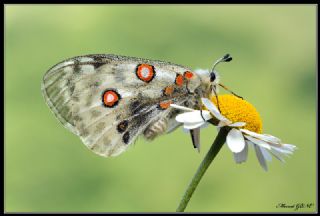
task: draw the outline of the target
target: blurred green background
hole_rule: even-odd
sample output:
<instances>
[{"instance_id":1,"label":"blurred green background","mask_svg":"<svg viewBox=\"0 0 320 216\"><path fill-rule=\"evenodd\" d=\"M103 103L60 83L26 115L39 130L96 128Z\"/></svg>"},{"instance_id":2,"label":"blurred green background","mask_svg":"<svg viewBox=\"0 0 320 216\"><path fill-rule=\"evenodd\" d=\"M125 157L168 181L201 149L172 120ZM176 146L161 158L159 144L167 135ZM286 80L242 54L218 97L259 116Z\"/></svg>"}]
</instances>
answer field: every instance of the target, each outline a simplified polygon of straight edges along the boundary
<instances>
[{"instance_id":1,"label":"blurred green background","mask_svg":"<svg viewBox=\"0 0 320 216\"><path fill-rule=\"evenodd\" d=\"M226 53L232 54L234 61L217 67L223 83L255 105L263 119L264 132L279 137L285 142L297 145L299 149L283 164L274 158L269 165L269 172L264 172L258 163L254 151L250 148L248 161L240 165L235 164L231 151L225 145L198 186L186 210L190 212L294 212L291 208L275 208L280 202L289 205L301 203L314 205L310 208L301 208L298 212L317 212L316 193L316 11L316 5L173 5L66 5L62 6L38 5L5 5L5 211L10 212L158 212L171 212L175 210L189 182L216 135L216 129L210 126L202 131L202 148L200 154L193 149L190 138L181 128L152 142L139 139L131 149L117 157L111 158L100 157L89 151L75 135L65 129L55 118L42 98L40 87L42 77L49 68L60 61L73 56L88 54L109 53L169 61L195 68L210 68L215 60Z\"/></svg>"}]
</instances>

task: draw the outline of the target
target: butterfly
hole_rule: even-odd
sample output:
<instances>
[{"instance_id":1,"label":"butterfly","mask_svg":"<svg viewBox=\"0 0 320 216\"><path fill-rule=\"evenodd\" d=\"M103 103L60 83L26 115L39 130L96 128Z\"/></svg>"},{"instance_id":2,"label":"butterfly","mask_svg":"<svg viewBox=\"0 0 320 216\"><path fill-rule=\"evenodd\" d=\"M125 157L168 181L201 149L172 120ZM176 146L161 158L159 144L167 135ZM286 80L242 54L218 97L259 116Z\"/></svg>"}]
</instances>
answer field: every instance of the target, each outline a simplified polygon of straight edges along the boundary
<instances>
[{"instance_id":1,"label":"butterfly","mask_svg":"<svg viewBox=\"0 0 320 216\"><path fill-rule=\"evenodd\" d=\"M224 87L219 81L217 72L213 69L218 63L230 61L232 58L227 54L215 62L212 70L197 70L193 71L187 67L163 61L108 54L91 55L79 56L67 59L55 65L45 73L41 86L42 93L46 103L59 121L69 130L78 136L87 147L95 153L105 157L116 156L128 149L140 135L148 140L152 140L162 134L171 132L182 124L174 120L176 115L183 111L171 107L170 104L181 105L195 109L201 108L201 97L208 97L212 92L216 93L218 85ZM200 149L199 129L190 131L194 147Z\"/></svg>"}]
</instances>

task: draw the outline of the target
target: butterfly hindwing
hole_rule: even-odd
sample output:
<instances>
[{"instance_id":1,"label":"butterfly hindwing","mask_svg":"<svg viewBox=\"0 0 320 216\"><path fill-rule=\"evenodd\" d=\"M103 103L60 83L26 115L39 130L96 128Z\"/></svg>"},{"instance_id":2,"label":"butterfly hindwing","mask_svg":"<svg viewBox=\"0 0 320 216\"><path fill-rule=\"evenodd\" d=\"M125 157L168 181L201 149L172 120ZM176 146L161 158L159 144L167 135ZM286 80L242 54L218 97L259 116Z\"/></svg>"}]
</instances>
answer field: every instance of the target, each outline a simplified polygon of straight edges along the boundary
<instances>
[{"instance_id":1,"label":"butterfly hindwing","mask_svg":"<svg viewBox=\"0 0 320 216\"><path fill-rule=\"evenodd\" d=\"M188 92L183 83L183 74L189 68L166 62L112 55L89 55L72 58L64 61L51 68L43 78L42 91L46 102L60 122L71 131L80 137L86 146L96 153L103 156L116 156L128 148L141 133L147 138L148 131L154 130L154 137L161 133L171 131L180 125L174 121L175 111L169 107L170 103L183 104L188 98ZM163 131L155 131L160 127Z\"/></svg>"}]
</instances>

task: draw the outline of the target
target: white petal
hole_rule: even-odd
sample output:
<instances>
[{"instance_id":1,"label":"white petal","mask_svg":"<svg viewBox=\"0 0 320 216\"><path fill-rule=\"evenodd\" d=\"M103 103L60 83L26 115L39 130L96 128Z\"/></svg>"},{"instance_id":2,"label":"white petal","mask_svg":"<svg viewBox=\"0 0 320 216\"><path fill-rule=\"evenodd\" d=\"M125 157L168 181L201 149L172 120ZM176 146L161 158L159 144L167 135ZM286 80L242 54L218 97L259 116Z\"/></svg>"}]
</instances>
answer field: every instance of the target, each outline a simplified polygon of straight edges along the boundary
<instances>
[{"instance_id":1,"label":"white petal","mask_svg":"<svg viewBox=\"0 0 320 216\"><path fill-rule=\"evenodd\" d=\"M293 154L294 153L290 150L288 150L284 148L282 148L282 146L277 147L275 146L271 146L272 149L279 153L285 154L285 155L289 154Z\"/></svg>"},{"instance_id":2,"label":"white petal","mask_svg":"<svg viewBox=\"0 0 320 216\"><path fill-rule=\"evenodd\" d=\"M266 142L270 142L274 144L280 144L281 142L281 140L273 136L266 134L259 134L246 129L239 129L243 132L251 136L262 140Z\"/></svg>"},{"instance_id":3,"label":"white petal","mask_svg":"<svg viewBox=\"0 0 320 216\"><path fill-rule=\"evenodd\" d=\"M229 123L224 121L219 121L218 125L216 126L219 127L223 127L229 125Z\"/></svg>"},{"instance_id":4,"label":"white petal","mask_svg":"<svg viewBox=\"0 0 320 216\"><path fill-rule=\"evenodd\" d=\"M269 134L262 134L262 139L266 141L268 141L274 143L281 143L281 140L278 138Z\"/></svg>"},{"instance_id":5,"label":"white petal","mask_svg":"<svg viewBox=\"0 0 320 216\"><path fill-rule=\"evenodd\" d=\"M267 161L272 161L272 157L270 153L269 154L268 150L264 149L266 148L260 147L260 149L264 157Z\"/></svg>"},{"instance_id":6,"label":"white petal","mask_svg":"<svg viewBox=\"0 0 320 216\"><path fill-rule=\"evenodd\" d=\"M227 126L234 127L241 127L246 125L246 123L244 122L237 122L230 124Z\"/></svg>"},{"instance_id":7,"label":"white petal","mask_svg":"<svg viewBox=\"0 0 320 216\"><path fill-rule=\"evenodd\" d=\"M218 120L226 122L229 124L233 123L228 119L226 118L222 115L221 114L218 109L209 99L205 98L201 98L202 102L206 107Z\"/></svg>"},{"instance_id":8,"label":"white petal","mask_svg":"<svg viewBox=\"0 0 320 216\"><path fill-rule=\"evenodd\" d=\"M248 145L245 145L244 149L241 152L237 153L233 153L235 162L237 163L241 163L246 161L247 160L248 152Z\"/></svg>"},{"instance_id":9,"label":"white petal","mask_svg":"<svg viewBox=\"0 0 320 216\"><path fill-rule=\"evenodd\" d=\"M202 129L208 127L209 123L207 122L204 123L204 124L199 127Z\"/></svg>"},{"instance_id":10,"label":"white petal","mask_svg":"<svg viewBox=\"0 0 320 216\"><path fill-rule=\"evenodd\" d=\"M184 123L183 127L186 129L191 130L189 129L194 129L200 127L204 124L205 124L205 122L201 122L199 123Z\"/></svg>"},{"instance_id":11,"label":"white petal","mask_svg":"<svg viewBox=\"0 0 320 216\"><path fill-rule=\"evenodd\" d=\"M202 121L204 117L205 120L206 121L212 118L212 117L209 111L205 110L199 110L199 112L198 110L200 117L201 115Z\"/></svg>"},{"instance_id":12,"label":"white petal","mask_svg":"<svg viewBox=\"0 0 320 216\"><path fill-rule=\"evenodd\" d=\"M252 137L247 135L244 135L244 137L245 137L253 143L255 144L263 147L270 150L271 148L271 146L267 143L263 141Z\"/></svg>"},{"instance_id":13,"label":"white petal","mask_svg":"<svg viewBox=\"0 0 320 216\"><path fill-rule=\"evenodd\" d=\"M206 120L212 119L211 118L210 112L206 110L202 110L202 116L200 110L195 110L195 111L183 113L176 116L176 121L183 123L197 123L204 122L204 118Z\"/></svg>"},{"instance_id":14,"label":"white petal","mask_svg":"<svg viewBox=\"0 0 320 216\"><path fill-rule=\"evenodd\" d=\"M245 146L245 141L243 136L241 132L238 130L234 128L229 131L229 132L226 139L228 147L229 147L232 152L237 153L241 152Z\"/></svg>"},{"instance_id":15,"label":"white petal","mask_svg":"<svg viewBox=\"0 0 320 216\"><path fill-rule=\"evenodd\" d=\"M174 104L170 104L171 107L182 110L187 111L193 111L195 110L187 107L186 107Z\"/></svg>"},{"instance_id":16,"label":"white petal","mask_svg":"<svg viewBox=\"0 0 320 216\"><path fill-rule=\"evenodd\" d=\"M190 129L186 129L191 127L192 130L194 126L195 128L199 127L198 124L194 124L193 127L188 124L186 124L187 126L187 128L182 127L184 133L189 133L190 131ZM206 122L204 122L200 127L200 129L207 127L209 124Z\"/></svg>"},{"instance_id":17,"label":"white petal","mask_svg":"<svg viewBox=\"0 0 320 216\"><path fill-rule=\"evenodd\" d=\"M294 145L288 144L282 144L282 148L287 149L285 150L293 151L297 149L298 148Z\"/></svg>"},{"instance_id":18,"label":"white petal","mask_svg":"<svg viewBox=\"0 0 320 216\"><path fill-rule=\"evenodd\" d=\"M265 158L264 157L259 146L255 145L254 146L256 154L257 157L260 164L265 171L269 171L268 170Z\"/></svg>"},{"instance_id":19,"label":"white petal","mask_svg":"<svg viewBox=\"0 0 320 216\"><path fill-rule=\"evenodd\" d=\"M254 144L250 141L249 140L245 140L246 144L252 148L254 148L254 145L256 144Z\"/></svg>"},{"instance_id":20,"label":"white petal","mask_svg":"<svg viewBox=\"0 0 320 216\"><path fill-rule=\"evenodd\" d=\"M270 151L272 154L273 155L279 160L284 163L285 163L284 158L283 160L282 155L273 149L270 150Z\"/></svg>"}]
</instances>

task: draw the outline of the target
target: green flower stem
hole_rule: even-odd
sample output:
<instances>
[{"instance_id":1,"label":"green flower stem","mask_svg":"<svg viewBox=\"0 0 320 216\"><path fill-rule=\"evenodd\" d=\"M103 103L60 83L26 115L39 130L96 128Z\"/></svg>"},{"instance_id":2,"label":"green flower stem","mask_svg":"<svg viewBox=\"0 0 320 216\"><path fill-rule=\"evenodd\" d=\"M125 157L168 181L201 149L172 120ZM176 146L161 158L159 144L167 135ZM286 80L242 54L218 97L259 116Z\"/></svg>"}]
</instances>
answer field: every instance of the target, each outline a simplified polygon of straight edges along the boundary
<instances>
[{"instance_id":1,"label":"green flower stem","mask_svg":"<svg viewBox=\"0 0 320 216\"><path fill-rule=\"evenodd\" d=\"M184 212L185 209L190 199L198 185L201 179L209 166L222 147L226 140L227 133L231 130L227 127L222 127L219 132L216 138L205 157L201 163L199 167L189 185L183 196L177 209L176 212Z\"/></svg>"}]
</instances>

